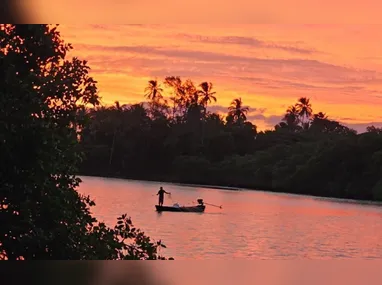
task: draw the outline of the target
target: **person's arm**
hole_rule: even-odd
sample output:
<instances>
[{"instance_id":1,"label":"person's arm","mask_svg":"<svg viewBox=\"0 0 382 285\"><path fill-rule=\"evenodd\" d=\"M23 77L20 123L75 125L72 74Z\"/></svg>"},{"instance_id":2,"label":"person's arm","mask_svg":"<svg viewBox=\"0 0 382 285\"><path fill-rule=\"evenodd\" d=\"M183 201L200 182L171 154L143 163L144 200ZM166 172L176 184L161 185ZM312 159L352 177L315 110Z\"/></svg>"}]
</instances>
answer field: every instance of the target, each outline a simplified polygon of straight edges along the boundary
<instances>
[{"instance_id":1,"label":"person's arm","mask_svg":"<svg viewBox=\"0 0 382 285\"><path fill-rule=\"evenodd\" d=\"M165 191L166 194L170 194L172 193L168 192Z\"/></svg>"}]
</instances>

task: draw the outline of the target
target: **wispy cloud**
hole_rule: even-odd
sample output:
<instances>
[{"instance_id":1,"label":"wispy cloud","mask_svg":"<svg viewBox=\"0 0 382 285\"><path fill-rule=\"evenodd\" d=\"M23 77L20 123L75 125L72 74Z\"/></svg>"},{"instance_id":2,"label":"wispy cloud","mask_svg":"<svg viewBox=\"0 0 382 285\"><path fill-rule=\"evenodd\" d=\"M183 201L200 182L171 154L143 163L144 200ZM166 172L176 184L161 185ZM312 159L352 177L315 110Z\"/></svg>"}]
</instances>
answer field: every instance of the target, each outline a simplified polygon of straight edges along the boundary
<instances>
[{"instance_id":1,"label":"wispy cloud","mask_svg":"<svg viewBox=\"0 0 382 285\"><path fill-rule=\"evenodd\" d=\"M215 113L223 114L221 113L226 114L228 111L228 106L215 105L212 105L208 106L208 111L213 112L217 112Z\"/></svg>"},{"instance_id":2,"label":"wispy cloud","mask_svg":"<svg viewBox=\"0 0 382 285\"><path fill-rule=\"evenodd\" d=\"M177 60L179 65L179 60L187 60L183 64L193 63L202 64L206 62L211 63L223 63L226 67L231 69L242 68L243 73L258 73L302 81L306 80L316 82L320 82L328 84L342 84L357 83L362 84L369 83L378 84L382 83L382 73L373 70L359 69L331 64L312 59L302 59L263 58L228 54L220 52L216 52L167 48L156 46L113 46L91 45L80 45L76 47L83 49L97 50L97 51L125 53L149 58L153 56L158 56L164 58Z\"/></svg>"},{"instance_id":3,"label":"wispy cloud","mask_svg":"<svg viewBox=\"0 0 382 285\"><path fill-rule=\"evenodd\" d=\"M100 92L109 103L116 99L126 102L135 102L142 100L143 92L148 80L154 78L161 80L170 75L191 79L196 83L206 80L213 82L218 96L218 106L210 106L224 113L233 98L242 97L244 102L252 107L248 117L261 127L272 126L279 122L282 112L300 96L311 97L314 110L324 111L332 117L353 124L366 124L365 120L379 122L378 113L382 104L382 65L377 51L382 49L382 43L375 40L382 35L381 29L376 26L316 25L243 25L238 26L158 25L106 25L64 26L65 41L73 43L75 49L72 54L88 60L95 78L99 83ZM352 122L343 118L353 118ZM267 110L261 113L260 109Z\"/></svg>"},{"instance_id":4,"label":"wispy cloud","mask_svg":"<svg viewBox=\"0 0 382 285\"><path fill-rule=\"evenodd\" d=\"M262 127L262 129L271 129L276 125L282 121L283 116L279 115L269 115L267 116L261 113L255 113L247 115L247 119L252 122L256 125Z\"/></svg>"},{"instance_id":5,"label":"wispy cloud","mask_svg":"<svg viewBox=\"0 0 382 285\"><path fill-rule=\"evenodd\" d=\"M175 36L178 38L182 38L191 42L199 42L207 44L237 45L242 46L246 46L254 48L259 48L276 49L294 53L310 55L311 54L319 52L313 49L299 47L297 46L298 42L293 45L283 45L276 42L267 42L253 37L235 36L219 36L221 37L213 36L208 36L189 34L182 33Z\"/></svg>"}]
</instances>

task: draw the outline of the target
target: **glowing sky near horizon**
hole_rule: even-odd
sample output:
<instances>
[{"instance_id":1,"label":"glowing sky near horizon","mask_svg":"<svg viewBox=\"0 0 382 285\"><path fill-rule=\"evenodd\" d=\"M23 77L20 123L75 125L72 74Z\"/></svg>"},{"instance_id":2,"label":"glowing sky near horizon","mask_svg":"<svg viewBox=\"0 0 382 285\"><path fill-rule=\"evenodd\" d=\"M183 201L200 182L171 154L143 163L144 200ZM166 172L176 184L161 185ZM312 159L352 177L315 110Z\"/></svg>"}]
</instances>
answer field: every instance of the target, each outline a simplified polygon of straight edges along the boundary
<instances>
[{"instance_id":1,"label":"glowing sky near horizon","mask_svg":"<svg viewBox=\"0 0 382 285\"><path fill-rule=\"evenodd\" d=\"M106 105L118 100L121 104L143 102L144 89L151 78L161 81L167 76L179 76L184 80L189 78L198 84L203 81L213 82L218 101L210 108L215 111L225 112L233 98L241 97L245 105L250 106L251 111L248 118L262 130L271 128L279 121L288 106L295 103L300 96L310 97L315 112L323 111L331 118L362 131L369 125L382 126L382 44L382 25L174 25L61 25L60 30L65 41L73 44L74 48L71 54L87 60L92 69L91 74L98 82L101 98Z\"/></svg>"}]
</instances>

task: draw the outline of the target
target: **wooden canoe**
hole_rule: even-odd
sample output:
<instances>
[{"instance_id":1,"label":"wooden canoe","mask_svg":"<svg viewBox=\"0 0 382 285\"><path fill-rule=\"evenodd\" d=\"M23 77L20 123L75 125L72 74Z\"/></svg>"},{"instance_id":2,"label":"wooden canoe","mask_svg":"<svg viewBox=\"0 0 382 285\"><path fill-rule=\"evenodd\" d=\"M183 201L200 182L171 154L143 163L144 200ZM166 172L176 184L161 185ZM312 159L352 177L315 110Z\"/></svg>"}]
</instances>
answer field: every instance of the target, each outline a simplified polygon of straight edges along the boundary
<instances>
[{"instance_id":1,"label":"wooden canoe","mask_svg":"<svg viewBox=\"0 0 382 285\"><path fill-rule=\"evenodd\" d=\"M182 206L178 207L174 206L163 206L155 205L157 211L160 212L165 212L163 211L172 212L204 212L205 208L205 206L204 205L190 206Z\"/></svg>"}]
</instances>

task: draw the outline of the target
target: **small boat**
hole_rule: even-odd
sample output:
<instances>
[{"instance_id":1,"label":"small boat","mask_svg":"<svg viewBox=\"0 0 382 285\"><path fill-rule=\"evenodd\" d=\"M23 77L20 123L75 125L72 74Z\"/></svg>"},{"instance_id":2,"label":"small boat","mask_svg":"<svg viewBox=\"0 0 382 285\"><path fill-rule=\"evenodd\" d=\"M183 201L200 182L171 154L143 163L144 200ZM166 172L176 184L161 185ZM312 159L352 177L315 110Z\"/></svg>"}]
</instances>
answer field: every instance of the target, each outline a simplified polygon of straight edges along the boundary
<instances>
[{"instance_id":1,"label":"small boat","mask_svg":"<svg viewBox=\"0 0 382 285\"><path fill-rule=\"evenodd\" d=\"M205 206L204 205L190 206L163 206L155 205L157 211L160 212L166 211L169 212L204 212L205 208Z\"/></svg>"},{"instance_id":2,"label":"small boat","mask_svg":"<svg viewBox=\"0 0 382 285\"><path fill-rule=\"evenodd\" d=\"M205 208L205 206L203 202L203 199L198 199L198 205L194 206L179 206L177 203L172 206L163 206L155 205L157 211L160 212L166 211L169 212L204 212Z\"/></svg>"}]
</instances>

